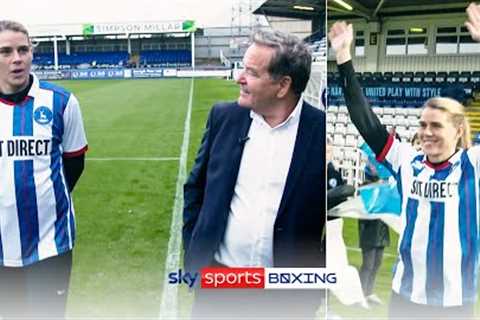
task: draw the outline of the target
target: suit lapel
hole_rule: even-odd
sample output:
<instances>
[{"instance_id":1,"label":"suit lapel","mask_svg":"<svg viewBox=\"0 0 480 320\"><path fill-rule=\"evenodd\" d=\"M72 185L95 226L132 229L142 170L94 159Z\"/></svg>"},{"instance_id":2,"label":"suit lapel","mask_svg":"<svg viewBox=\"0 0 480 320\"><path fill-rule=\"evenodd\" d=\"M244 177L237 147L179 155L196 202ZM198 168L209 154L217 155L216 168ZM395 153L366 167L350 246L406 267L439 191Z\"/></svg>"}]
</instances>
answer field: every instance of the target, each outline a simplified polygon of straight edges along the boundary
<instances>
[{"instance_id":1,"label":"suit lapel","mask_svg":"<svg viewBox=\"0 0 480 320\"><path fill-rule=\"evenodd\" d=\"M291 162L284 190L280 204L279 210L277 215L277 219L284 211L289 198L295 188L296 183L304 167L312 141L312 137L318 123L315 123L309 115L309 111L306 104L304 102L301 114L298 130L293 153ZM318 161L322 161L322 159L318 159Z\"/></svg>"},{"instance_id":2,"label":"suit lapel","mask_svg":"<svg viewBox=\"0 0 480 320\"><path fill-rule=\"evenodd\" d=\"M235 132L232 136L232 142L231 154L232 164L230 167L230 173L228 176L230 180L229 183L234 187L230 188L233 190L237 179L241 160L245 144L246 141L240 141L244 138L248 136L248 134L252 119L251 119L249 111L247 112L242 112L241 115L233 128L230 128Z\"/></svg>"}]
</instances>

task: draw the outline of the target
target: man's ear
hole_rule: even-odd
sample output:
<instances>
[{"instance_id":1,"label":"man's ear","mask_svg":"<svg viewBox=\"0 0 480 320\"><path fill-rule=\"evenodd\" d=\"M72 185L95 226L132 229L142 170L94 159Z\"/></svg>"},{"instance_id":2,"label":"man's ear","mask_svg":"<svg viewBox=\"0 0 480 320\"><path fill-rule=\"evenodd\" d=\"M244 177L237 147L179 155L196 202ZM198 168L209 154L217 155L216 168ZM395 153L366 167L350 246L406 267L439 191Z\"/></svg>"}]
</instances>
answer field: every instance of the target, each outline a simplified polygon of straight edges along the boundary
<instances>
[{"instance_id":1,"label":"man's ear","mask_svg":"<svg viewBox=\"0 0 480 320\"><path fill-rule=\"evenodd\" d=\"M292 85L292 78L289 76L283 76L279 81L280 88L278 92L277 93L277 97L279 98L283 98L286 96L290 89Z\"/></svg>"}]
</instances>

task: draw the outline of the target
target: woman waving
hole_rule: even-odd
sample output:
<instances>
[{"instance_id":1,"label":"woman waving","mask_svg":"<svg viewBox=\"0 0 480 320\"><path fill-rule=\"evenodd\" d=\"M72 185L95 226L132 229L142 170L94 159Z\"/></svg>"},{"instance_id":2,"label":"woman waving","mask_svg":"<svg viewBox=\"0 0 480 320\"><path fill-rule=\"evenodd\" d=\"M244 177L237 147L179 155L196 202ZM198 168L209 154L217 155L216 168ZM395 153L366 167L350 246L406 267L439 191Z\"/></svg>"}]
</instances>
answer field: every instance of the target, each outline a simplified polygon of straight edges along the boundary
<instances>
[{"instance_id":1,"label":"woman waving","mask_svg":"<svg viewBox=\"0 0 480 320\"><path fill-rule=\"evenodd\" d=\"M387 131L369 106L354 72L351 60L350 49L353 39L353 27L343 22L337 22L330 28L329 39L335 52L347 106L351 119L366 142L377 155L377 159L387 166L397 181L401 197L402 219L398 250L398 257L394 270L389 314L390 318L421 317L438 318L473 318L475 303L477 299L477 279L479 244L479 229L478 208L480 173L480 149L476 147L471 148L469 124L461 104L453 99L438 97L426 100L420 117L418 133L422 148L418 153L408 142L402 143Z\"/></svg>"}]
</instances>

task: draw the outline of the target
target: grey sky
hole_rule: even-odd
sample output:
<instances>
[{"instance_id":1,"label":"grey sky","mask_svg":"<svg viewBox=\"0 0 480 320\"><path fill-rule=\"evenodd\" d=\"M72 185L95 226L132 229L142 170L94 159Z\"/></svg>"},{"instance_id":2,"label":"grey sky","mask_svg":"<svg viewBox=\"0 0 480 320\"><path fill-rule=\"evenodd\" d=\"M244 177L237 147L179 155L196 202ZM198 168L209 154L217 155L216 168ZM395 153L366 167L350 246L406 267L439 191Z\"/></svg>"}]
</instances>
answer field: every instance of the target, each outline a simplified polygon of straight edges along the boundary
<instances>
[{"instance_id":1,"label":"grey sky","mask_svg":"<svg viewBox=\"0 0 480 320\"><path fill-rule=\"evenodd\" d=\"M197 27L230 26L232 9L233 4L238 10L238 1L242 2L244 12L248 7L249 0L81 0L77 1L69 0L17 0L2 2L2 18L16 20L27 25L79 23L138 21L161 21L191 19L197 21ZM260 0L252 0L253 5L264 2ZM248 24L246 16L243 21Z\"/></svg>"}]
</instances>

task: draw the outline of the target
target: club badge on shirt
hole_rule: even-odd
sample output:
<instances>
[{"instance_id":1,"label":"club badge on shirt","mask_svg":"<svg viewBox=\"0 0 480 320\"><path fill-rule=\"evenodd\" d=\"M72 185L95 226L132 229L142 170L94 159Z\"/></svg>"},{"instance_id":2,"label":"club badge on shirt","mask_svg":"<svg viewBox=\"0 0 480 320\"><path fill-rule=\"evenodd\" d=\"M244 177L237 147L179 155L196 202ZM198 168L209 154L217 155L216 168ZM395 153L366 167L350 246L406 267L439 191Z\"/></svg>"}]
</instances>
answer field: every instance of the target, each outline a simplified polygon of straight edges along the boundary
<instances>
[{"instance_id":1,"label":"club badge on shirt","mask_svg":"<svg viewBox=\"0 0 480 320\"><path fill-rule=\"evenodd\" d=\"M44 106L42 106L35 109L34 114L34 119L37 123L41 125L45 125L51 122L53 118L53 114L51 110L48 108Z\"/></svg>"}]
</instances>

